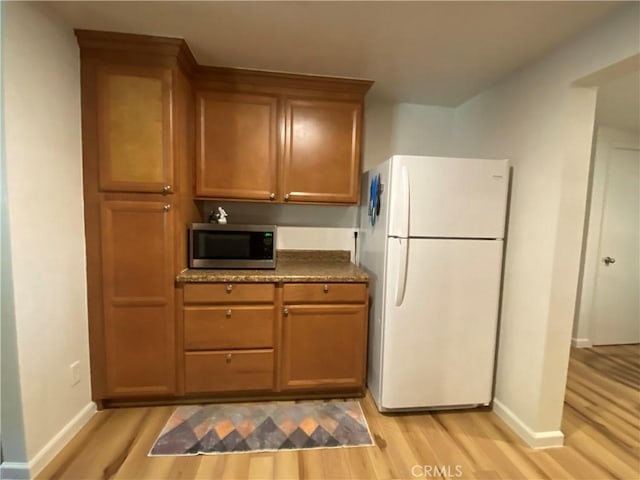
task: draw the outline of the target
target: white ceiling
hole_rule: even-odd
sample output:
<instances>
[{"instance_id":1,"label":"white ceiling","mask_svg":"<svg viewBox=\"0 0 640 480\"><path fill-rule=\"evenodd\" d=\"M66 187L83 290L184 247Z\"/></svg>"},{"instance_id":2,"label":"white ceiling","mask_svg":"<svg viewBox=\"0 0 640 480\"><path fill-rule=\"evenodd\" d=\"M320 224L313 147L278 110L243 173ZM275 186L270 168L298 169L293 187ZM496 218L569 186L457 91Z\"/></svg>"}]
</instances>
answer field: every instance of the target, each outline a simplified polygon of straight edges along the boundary
<instances>
[{"instance_id":1,"label":"white ceiling","mask_svg":"<svg viewBox=\"0 0 640 480\"><path fill-rule=\"evenodd\" d=\"M72 27L179 37L186 39L199 63L291 72L372 79L376 82L371 92L373 96L398 101L447 106L457 106L510 73L536 59L608 14L623 3L606 1L566 2L307 2L48 2Z\"/></svg>"},{"instance_id":2,"label":"white ceiling","mask_svg":"<svg viewBox=\"0 0 640 480\"><path fill-rule=\"evenodd\" d=\"M640 132L640 72L634 72L612 81L598 88L597 107L597 123L628 130Z\"/></svg>"}]
</instances>

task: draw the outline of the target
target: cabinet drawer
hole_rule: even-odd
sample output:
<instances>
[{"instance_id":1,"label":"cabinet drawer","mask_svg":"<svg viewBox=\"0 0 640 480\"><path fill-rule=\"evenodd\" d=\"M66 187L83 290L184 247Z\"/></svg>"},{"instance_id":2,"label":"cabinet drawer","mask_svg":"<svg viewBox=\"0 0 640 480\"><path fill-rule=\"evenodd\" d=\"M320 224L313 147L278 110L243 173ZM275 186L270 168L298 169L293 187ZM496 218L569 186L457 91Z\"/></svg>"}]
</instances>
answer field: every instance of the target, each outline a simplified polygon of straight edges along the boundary
<instances>
[{"instance_id":1,"label":"cabinet drawer","mask_svg":"<svg viewBox=\"0 0 640 480\"><path fill-rule=\"evenodd\" d=\"M226 307L185 307L184 312L184 345L186 350L236 349L249 348L273 347L274 327L274 306L224 306Z\"/></svg>"},{"instance_id":2,"label":"cabinet drawer","mask_svg":"<svg viewBox=\"0 0 640 480\"><path fill-rule=\"evenodd\" d=\"M269 349L262 350L242 351L231 350L215 352L189 352L185 354L185 393L225 392L263 390L272 390L274 385L273 374L273 350Z\"/></svg>"},{"instance_id":3,"label":"cabinet drawer","mask_svg":"<svg viewBox=\"0 0 640 480\"><path fill-rule=\"evenodd\" d=\"M274 292L275 288L273 284L243 283L205 283L201 284L185 284L184 289L184 303L232 304L233 303L273 303L274 299Z\"/></svg>"},{"instance_id":4,"label":"cabinet drawer","mask_svg":"<svg viewBox=\"0 0 640 480\"><path fill-rule=\"evenodd\" d=\"M326 303L363 303L366 301L367 289L366 284L362 283L293 283L283 285L284 304Z\"/></svg>"}]
</instances>

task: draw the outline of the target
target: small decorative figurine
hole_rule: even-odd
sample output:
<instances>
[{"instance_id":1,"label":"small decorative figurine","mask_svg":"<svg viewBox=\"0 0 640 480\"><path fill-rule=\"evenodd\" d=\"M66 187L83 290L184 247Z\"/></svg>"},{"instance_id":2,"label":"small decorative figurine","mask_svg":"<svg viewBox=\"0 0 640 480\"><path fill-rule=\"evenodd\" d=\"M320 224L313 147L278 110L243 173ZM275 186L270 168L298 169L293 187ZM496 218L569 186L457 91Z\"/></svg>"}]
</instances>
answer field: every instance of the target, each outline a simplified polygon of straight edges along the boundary
<instances>
[{"instance_id":1,"label":"small decorative figurine","mask_svg":"<svg viewBox=\"0 0 640 480\"><path fill-rule=\"evenodd\" d=\"M227 222L227 218L228 214L227 213L222 207L218 207L218 211L215 216L218 224L226 224Z\"/></svg>"}]
</instances>

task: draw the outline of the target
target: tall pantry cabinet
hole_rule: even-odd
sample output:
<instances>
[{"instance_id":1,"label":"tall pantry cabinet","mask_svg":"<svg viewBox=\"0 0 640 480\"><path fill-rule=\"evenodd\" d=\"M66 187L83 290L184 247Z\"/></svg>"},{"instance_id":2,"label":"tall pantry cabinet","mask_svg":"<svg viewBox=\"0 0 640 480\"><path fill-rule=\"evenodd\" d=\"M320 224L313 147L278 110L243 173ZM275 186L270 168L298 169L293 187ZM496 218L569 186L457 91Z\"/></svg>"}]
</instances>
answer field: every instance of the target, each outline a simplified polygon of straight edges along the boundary
<instances>
[{"instance_id":1,"label":"tall pantry cabinet","mask_svg":"<svg viewBox=\"0 0 640 480\"><path fill-rule=\"evenodd\" d=\"M197 216L192 199L192 173L189 169L193 155L193 93L187 76L195 63L183 40L83 31L76 31L81 52L83 153L85 217L93 399L166 397L177 393L174 282L175 274L186 266L186 226Z\"/></svg>"},{"instance_id":2,"label":"tall pantry cabinet","mask_svg":"<svg viewBox=\"0 0 640 480\"><path fill-rule=\"evenodd\" d=\"M197 352L185 326L193 327L193 315L184 315L182 287L176 288L175 276L187 267L187 226L202 219L202 200L221 199L275 203L357 204L359 197L360 155L363 99L371 81L278 73L198 65L183 39L77 30L81 58L83 171L92 397L101 406L133 401L160 400L204 393L228 391L248 378L241 375L212 390L214 380L201 370L219 357L216 340L208 353ZM359 307L311 309L293 304L287 331L274 330L270 347L275 353L280 336L287 333L292 350L281 354L288 364L262 364L264 355L238 356L249 362L258 361L270 388L261 383L262 394L277 386L267 370L288 372L287 392L308 391L322 383L324 389L358 389L363 372L362 352L349 346L365 335ZM312 325L321 334L338 314L342 316L338 328L345 332L342 353L324 365L322 357L299 349L293 340ZM301 365L316 368L312 379ZM211 335L211 325L206 324L201 335ZM280 308L272 298L272 309Z\"/></svg>"}]
</instances>

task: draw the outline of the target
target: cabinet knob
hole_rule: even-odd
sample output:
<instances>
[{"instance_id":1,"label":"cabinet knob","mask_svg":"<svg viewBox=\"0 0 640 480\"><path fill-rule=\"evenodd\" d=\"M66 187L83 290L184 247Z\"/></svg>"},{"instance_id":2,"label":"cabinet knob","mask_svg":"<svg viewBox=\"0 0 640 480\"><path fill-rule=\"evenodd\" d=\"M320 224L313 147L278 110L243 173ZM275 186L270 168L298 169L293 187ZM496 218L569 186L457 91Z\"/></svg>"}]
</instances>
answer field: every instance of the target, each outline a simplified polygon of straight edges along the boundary
<instances>
[{"instance_id":1,"label":"cabinet knob","mask_svg":"<svg viewBox=\"0 0 640 480\"><path fill-rule=\"evenodd\" d=\"M289 312L288 308L284 308L283 311L283 313L286 317L289 313Z\"/></svg>"},{"instance_id":2,"label":"cabinet knob","mask_svg":"<svg viewBox=\"0 0 640 480\"><path fill-rule=\"evenodd\" d=\"M225 358L226 362L226 363L230 363L232 359L232 354L230 353L228 353Z\"/></svg>"},{"instance_id":3,"label":"cabinet knob","mask_svg":"<svg viewBox=\"0 0 640 480\"><path fill-rule=\"evenodd\" d=\"M290 196L288 193L284 195L284 200L287 201L288 201Z\"/></svg>"},{"instance_id":4,"label":"cabinet knob","mask_svg":"<svg viewBox=\"0 0 640 480\"><path fill-rule=\"evenodd\" d=\"M230 284L226 286L226 291L227 293L231 293L233 289L233 285Z\"/></svg>"},{"instance_id":5,"label":"cabinet knob","mask_svg":"<svg viewBox=\"0 0 640 480\"><path fill-rule=\"evenodd\" d=\"M166 212L170 210L171 209L171 205L170 204L166 204L163 206L163 210Z\"/></svg>"},{"instance_id":6,"label":"cabinet knob","mask_svg":"<svg viewBox=\"0 0 640 480\"><path fill-rule=\"evenodd\" d=\"M230 318L232 314L232 313L231 309L227 309L225 313L227 318Z\"/></svg>"},{"instance_id":7,"label":"cabinet knob","mask_svg":"<svg viewBox=\"0 0 640 480\"><path fill-rule=\"evenodd\" d=\"M276 196L275 193L271 192L273 193L270 193L269 198L270 200L274 200Z\"/></svg>"},{"instance_id":8,"label":"cabinet knob","mask_svg":"<svg viewBox=\"0 0 640 480\"><path fill-rule=\"evenodd\" d=\"M163 193L170 193L172 190L172 186L170 185L164 185L162 189Z\"/></svg>"},{"instance_id":9,"label":"cabinet knob","mask_svg":"<svg viewBox=\"0 0 640 480\"><path fill-rule=\"evenodd\" d=\"M323 289L323 290L326 294L327 292L328 294L329 288L328 284L324 284Z\"/></svg>"}]
</instances>

